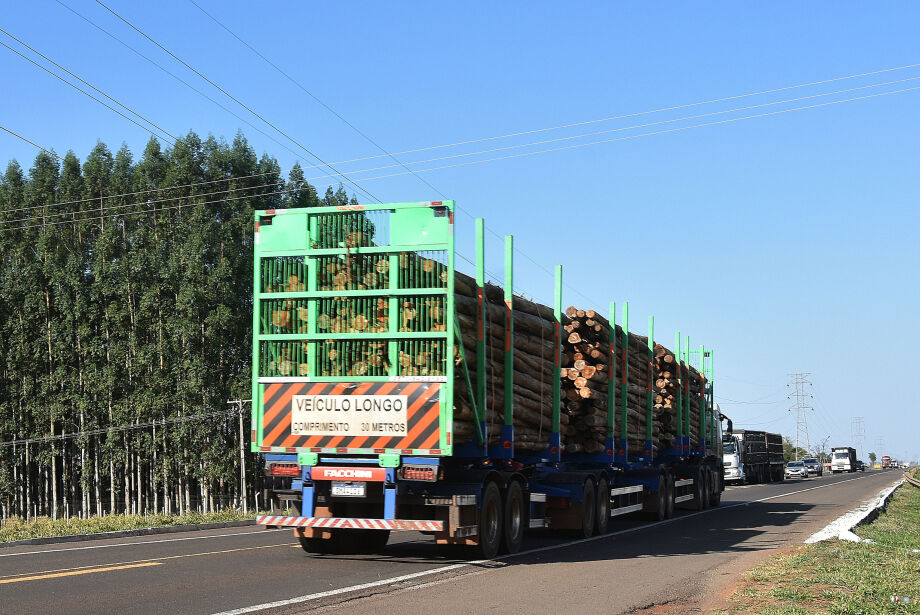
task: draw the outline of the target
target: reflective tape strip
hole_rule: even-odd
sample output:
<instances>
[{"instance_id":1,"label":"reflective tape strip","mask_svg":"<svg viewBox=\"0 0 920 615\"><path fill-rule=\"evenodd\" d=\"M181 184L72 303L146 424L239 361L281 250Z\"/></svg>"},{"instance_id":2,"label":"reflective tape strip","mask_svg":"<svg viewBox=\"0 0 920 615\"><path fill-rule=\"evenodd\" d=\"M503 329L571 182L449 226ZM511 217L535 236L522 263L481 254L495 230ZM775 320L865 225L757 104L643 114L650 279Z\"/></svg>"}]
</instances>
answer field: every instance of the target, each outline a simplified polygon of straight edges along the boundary
<instances>
[{"instance_id":1,"label":"reflective tape strip","mask_svg":"<svg viewBox=\"0 0 920 615\"><path fill-rule=\"evenodd\" d=\"M428 520L408 520L360 519L325 517L297 517L275 516L259 516L256 520L256 524L289 527L341 528L354 529L371 529L405 531L444 531L444 521Z\"/></svg>"}]
</instances>

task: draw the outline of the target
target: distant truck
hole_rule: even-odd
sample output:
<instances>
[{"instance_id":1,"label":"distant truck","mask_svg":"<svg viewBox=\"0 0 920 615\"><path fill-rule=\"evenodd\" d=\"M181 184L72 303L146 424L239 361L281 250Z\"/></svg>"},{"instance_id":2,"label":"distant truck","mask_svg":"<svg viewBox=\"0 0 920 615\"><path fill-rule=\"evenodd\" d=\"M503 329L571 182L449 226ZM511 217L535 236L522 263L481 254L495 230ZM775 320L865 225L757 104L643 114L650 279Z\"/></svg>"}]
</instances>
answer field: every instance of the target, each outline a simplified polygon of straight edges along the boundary
<instances>
[{"instance_id":1,"label":"distant truck","mask_svg":"<svg viewBox=\"0 0 920 615\"><path fill-rule=\"evenodd\" d=\"M892 461L891 457L886 455L881 458L881 468L884 469L890 469L892 466Z\"/></svg>"},{"instance_id":2,"label":"distant truck","mask_svg":"<svg viewBox=\"0 0 920 615\"><path fill-rule=\"evenodd\" d=\"M724 481L729 482L756 483L784 481L784 462L782 438L781 434L748 430L732 430L730 421L728 424L728 429L723 435L723 463Z\"/></svg>"},{"instance_id":3,"label":"distant truck","mask_svg":"<svg viewBox=\"0 0 920 615\"><path fill-rule=\"evenodd\" d=\"M832 464L831 469L834 474L841 472L856 472L856 449L852 447L836 447L832 449Z\"/></svg>"}]
</instances>

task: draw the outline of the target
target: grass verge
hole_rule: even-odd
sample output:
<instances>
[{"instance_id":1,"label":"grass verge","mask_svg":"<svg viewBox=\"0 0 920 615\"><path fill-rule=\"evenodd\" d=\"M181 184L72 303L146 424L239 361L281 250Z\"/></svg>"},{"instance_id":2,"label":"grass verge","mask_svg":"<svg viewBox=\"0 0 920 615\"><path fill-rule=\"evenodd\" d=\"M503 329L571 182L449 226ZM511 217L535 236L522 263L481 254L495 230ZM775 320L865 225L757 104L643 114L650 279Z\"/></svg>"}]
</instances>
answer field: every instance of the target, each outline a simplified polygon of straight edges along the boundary
<instances>
[{"instance_id":1,"label":"grass verge","mask_svg":"<svg viewBox=\"0 0 920 615\"><path fill-rule=\"evenodd\" d=\"M7 519L0 527L0 543L24 539L98 533L111 531L141 529L155 527L236 521L256 518L256 512L245 514L241 511L232 509L211 513L191 513L184 515L155 514L151 515L113 515L101 517L92 517L84 519L76 518L53 520L47 517L40 517L27 521L20 518Z\"/></svg>"},{"instance_id":2,"label":"grass verge","mask_svg":"<svg viewBox=\"0 0 920 615\"><path fill-rule=\"evenodd\" d=\"M765 615L808 615L817 613L836 615L867 615L895 613L920 613L920 554L910 550L920 548L920 488L905 484L890 501L887 511L871 524L854 530L860 537L871 539L876 544L847 542L836 540L795 547L791 552L775 557L751 571L730 600L731 608L720 612L727 614L755 613ZM892 596L909 598L910 602L892 602Z\"/></svg>"}]
</instances>

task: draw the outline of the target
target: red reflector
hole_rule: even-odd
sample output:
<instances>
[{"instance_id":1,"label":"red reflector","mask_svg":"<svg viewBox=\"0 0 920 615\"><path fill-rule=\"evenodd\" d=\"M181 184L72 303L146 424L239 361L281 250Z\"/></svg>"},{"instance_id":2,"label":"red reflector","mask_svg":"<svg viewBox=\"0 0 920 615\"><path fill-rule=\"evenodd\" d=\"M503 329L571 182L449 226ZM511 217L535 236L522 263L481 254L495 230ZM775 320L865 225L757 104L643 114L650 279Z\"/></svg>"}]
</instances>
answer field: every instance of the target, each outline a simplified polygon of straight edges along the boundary
<instances>
[{"instance_id":1,"label":"red reflector","mask_svg":"<svg viewBox=\"0 0 920 615\"><path fill-rule=\"evenodd\" d=\"M441 449L431 449L430 452L431 454L436 455L440 455L441 453Z\"/></svg>"},{"instance_id":2,"label":"red reflector","mask_svg":"<svg viewBox=\"0 0 920 615\"><path fill-rule=\"evenodd\" d=\"M623 456L625 456L625 451L621 449L618 451L618 455Z\"/></svg>"},{"instance_id":3,"label":"red reflector","mask_svg":"<svg viewBox=\"0 0 920 615\"><path fill-rule=\"evenodd\" d=\"M271 447L262 446L261 448L260 446L260 451L271 451Z\"/></svg>"},{"instance_id":4,"label":"red reflector","mask_svg":"<svg viewBox=\"0 0 920 615\"><path fill-rule=\"evenodd\" d=\"M295 452L297 451L296 447L288 447L284 449L287 452Z\"/></svg>"},{"instance_id":5,"label":"red reflector","mask_svg":"<svg viewBox=\"0 0 920 615\"><path fill-rule=\"evenodd\" d=\"M349 450L346 448L336 448L336 452L341 453L345 453Z\"/></svg>"},{"instance_id":6,"label":"red reflector","mask_svg":"<svg viewBox=\"0 0 920 615\"><path fill-rule=\"evenodd\" d=\"M311 452L321 452L322 450L322 448L317 448L315 447L310 449Z\"/></svg>"},{"instance_id":7,"label":"red reflector","mask_svg":"<svg viewBox=\"0 0 920 615\"><path fill-rule=\"evenodd\" d=\"M448 432L447 434L446 441L447 445L450 445L451 443L451 432Z\"/></svg>"},{"instance_id":8,"label":"red reflector","mask_svg":"<svg viewBox=\"0 0 920 615\"><path fill-rule=\"evenodd\" d=\"M611 449L607 449L605 452L605 453L607 456L611 456L613 455L613 451Z\"/></svg>"},{"instance_id":9,"label":"red reflector","mask_svg":"<svg viewBox=\"0 0 920 615\"><path fill-rule=\"evenodd\" d=\"M256 441L257 434L256 430L252 430L251 435L251 441L254 442Z\"/></svg>"},{"instance_id":10,"label":"red reflector","mask_svg":"<svg viewBox=\"0 0 920 615\"><path fill-rule=\"evenodd\" d=\"M431 205L436 206L440 206L443 204L442 201L433 201L432 200Z\"/></svg>"},{"instance_id":11,"label":"red reflector","mask_svg":"<svg viewBox=\"0 0 920 615\"><path fill-rule=\"evenodd\" d=\"M255 222L255 227L254 229L257 234L259 231L260 226L258 221Z\"/></svg>"},{"instance_id":12,"label":"red reflector","mask_svg":"<svg viewBox=\"0 0 920 615\"><path fill-rule=\"evenodd\" d=\"M380 448L376 448L372 451L376 454L381 454L385 453L385 449Z\"/></svg>"},{"instance_id":13,"label":"red reflector","mask_svg":"<svg viewBox=\"0 0 920 615\"><path fill-rule=\"evenodd\" d=\"M414 449L402 449L402 454L412 454L413 450Z\"/></svg>"},{"instance_id":14,"label":"red reflector","mask_svg":"<svg viewBox=\"0 0 920 615\"><path fill-rule=\"evenodd\" d=\"M299 466L292 464L271 464L269 468L270 475L279 476L300 476L300 470Z\"/></svg>"},{"instance_id":15,"label":"red reflector","mask_svg":"<svg viewBox=\"0 0 920 615\"><path fill-rule=\"evenodd\" d=\"M276 210L272 209L270 209L265 211L266 215L271 215L275 214Z\"/></svg>"},{"instance_id":16,"label":"red reflector","mask_svg":"<svg viewBox=\"0 0 920 615\"><path fill-rule=\"evenodd\" d=\"M506 440L504 441L503 441L502 445L504 449L510 449L512 448L512 444L510 441Z\"/></svg>"},{"instance_id":17,"label":"red reflector","mask_svg":"<svg viewBox=\"0 0 920 615\"><path fill-rule=\"evenodd\" d=\"M557 454L559 450L558 447L554 446L550 448L550 453L553 454Z\"/></svg>"}]
</instances>

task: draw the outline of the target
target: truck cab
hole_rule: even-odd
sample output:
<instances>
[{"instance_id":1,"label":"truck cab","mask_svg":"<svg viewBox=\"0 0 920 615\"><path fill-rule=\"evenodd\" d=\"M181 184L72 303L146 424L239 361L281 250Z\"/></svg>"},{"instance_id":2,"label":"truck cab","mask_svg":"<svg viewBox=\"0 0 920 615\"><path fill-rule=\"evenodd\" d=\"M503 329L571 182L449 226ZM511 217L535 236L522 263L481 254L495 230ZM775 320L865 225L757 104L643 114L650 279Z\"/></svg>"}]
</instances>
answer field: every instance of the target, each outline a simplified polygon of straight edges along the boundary
<instances>
[{"instance_id":1,"label":"truck cab","mask_svg":"<svg viewBox=\"0 0 920 615\"><path fill-rule=\"evenodd\" d=\"M839 447L832 449L832 459L831 464L832 473L845 472L856 472L856 452L854 448L850 447Z\"/></svg>"},{"instance_id":2,"label":"truck cab","mask_svg":"<svg viewBox=\"0 0 920 615\"><path fill-rule=\"evenodd\" d=\"M723 435L723 470L725 482L743 482L744 476L744 469L739 452L740 448L740 443L737 436L730 434Z\"/></svg>"}]
</instances>

